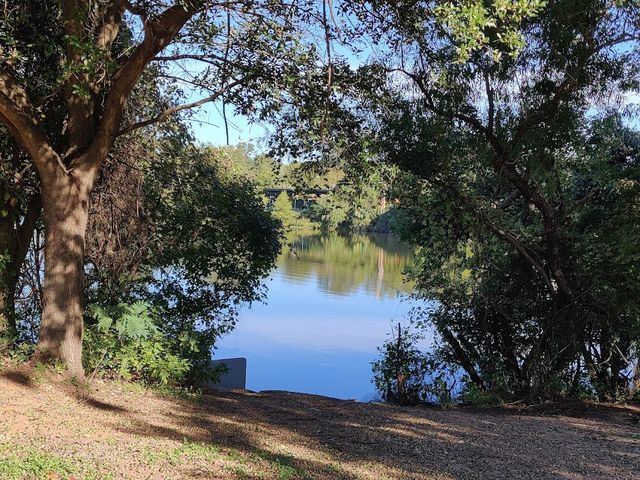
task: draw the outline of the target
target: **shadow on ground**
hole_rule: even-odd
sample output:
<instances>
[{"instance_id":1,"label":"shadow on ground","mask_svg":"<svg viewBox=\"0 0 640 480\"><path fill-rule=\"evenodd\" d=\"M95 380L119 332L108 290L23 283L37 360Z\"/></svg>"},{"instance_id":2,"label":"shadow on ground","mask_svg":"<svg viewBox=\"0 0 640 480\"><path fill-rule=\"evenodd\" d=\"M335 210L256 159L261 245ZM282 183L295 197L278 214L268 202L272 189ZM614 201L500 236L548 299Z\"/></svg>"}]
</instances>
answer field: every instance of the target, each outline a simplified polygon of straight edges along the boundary
<instances>
[{"instance_id":1,"label":"shadow on ground","mask_svg":"<svg viewBox=\"0 0 640 480\"><path fill-rule=\"evenodd\" d=\"M131 434L159 437L182 438L187 431L190 440L237 448L260 454L282 447L294 447L311 453L298 452L297 464L305 471L318 472L333 464L370 465L374 470L384 467L404 478L450 477L463 479L478 478L640 478L640 437L632 432L637 428L638 414L620 409L598 409L585 416L554 416L500 413L450 409L404 408L378 404L365 404L280 392L256 394L222 394L206 395L197 403L172 400L170 408L161 413L171 427L161 426L148 422L145 416L133 415L126 431ZM358 478L356 467L353 472L344 471L336 478ZM328 459L321 463L317 458Z\"/></svg>"},{"instance_id":2,"label":"shadow on ground","mask_svg":"<svg viewBox=\"0 0 640 480\"><path fill-rule=\"evenodd\" d=\"M369 478L425 479L436 478L474 479L544 479L548 478L585 479L640 479L640 429L638 411L616 408L601 408L578 415L553 415L522 411L514 413L457 409L409 408L335 400L330 398L281 392L208 394L195 401L122 390L114 393L112 385L100 382L85 390L56 387L59 403L71 397L78 402L78 414L93 417L100 428L115 435L123 442L154 441L194 442L217 449L231 449L280 467L284 478L352 479ZM231 478L186 465L180 478ZM2 375L5 379L23 388L31 384L20 376ZM235 478L255 478L245 473Z\"/></svg>"}]
</instances>

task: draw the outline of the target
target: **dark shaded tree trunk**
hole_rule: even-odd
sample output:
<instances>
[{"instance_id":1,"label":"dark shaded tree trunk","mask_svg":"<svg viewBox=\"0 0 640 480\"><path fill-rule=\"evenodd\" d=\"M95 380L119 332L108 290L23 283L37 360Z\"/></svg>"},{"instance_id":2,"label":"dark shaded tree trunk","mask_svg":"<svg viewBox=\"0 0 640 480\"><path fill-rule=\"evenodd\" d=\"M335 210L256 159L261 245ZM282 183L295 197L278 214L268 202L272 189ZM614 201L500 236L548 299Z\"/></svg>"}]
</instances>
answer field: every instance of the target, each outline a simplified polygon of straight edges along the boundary
<instances>
[{"instance_id":1,"label":"dark shaded tree trunk","mask_svg":"<svg viewBox=\"0 0 640 480\"><path fill-rule=\"evenodd\" d=\"M17 279L17 275L13 275L11 271L5 267L0 272L0 355L10 348L12 340L16 335L15 304L14 298Z\"/></svg>"},{"instance_id":2,"label":"dark shaded tree trunk","mask_svg":"<svg viewBox=\"0 0 640 480\"><path fill-rule=\"evenodd\" d=\"M11 256L14 241L12 220L5 218L0 221L0 324L0 352L6 349L7 344L15 331L15 320L13 302L13 293L11 289L12 283L15 291L15 281L12 282L11 267Z\"/></svg>"},{"instance_id":3,"label":"dark shaded tree trunk","mask_svg":"<svg viewBox=\"0 0 640 480\"><path fill-rule=\"evenodd\" d=\"M445 326L446 327L439 329L441 334L453 350L459 363L468 375L471 381L482 390L486 389L484 382L476 370L473 362L459 341L449 328Z\"/></svg>"},{"instance_id":4,"label":"dark shaded tree trunk","mask_svg":"<svg viewBox=\"0 0 640 480\"><path fill-rule=\"evenodd\" d=\"M5 256L0 272L0 351L7 346L16 333L15 295L21 268L24 262L41 210L40 195L35 195L30 201L21 223L16 222L10 215L0 221L0 254Z\"/></svg>"},{"instance_id":5,"label":"dark shaded tree trunk","mask_svg":"<svg viewBox=\"0 0 640 480\"><path fill-rule=\"evenodd\" d=\"M609 332L603 332L603 338L599 344L600 357L597 362L592 366L593 374L592 373L593 381L598 387L598 397L600 401L614 402L619 400L619 396L625 392L625 388L627 384L627 380L624 376L625 369L631 369L627 357L632 355L629 352L631 345L627 339L612 339Z\"/></svg>"},{"instance_id":6,"label":"dark shaded tree trunk","mask_svg":"<svg viewBox=\"0 0 640 480\"><path fill-rule=\"evenodd\" d=\"M45 229L45 263L42 320L37 353L46 358L64 361L70 375L81 378L84 374L82 364L83 312L83 264L86 228L88 219L89 198L93 179L90 173L72 172L67 175L60 175L52 185L43 181L43 210Z\"/></svg>"}]
</instances>

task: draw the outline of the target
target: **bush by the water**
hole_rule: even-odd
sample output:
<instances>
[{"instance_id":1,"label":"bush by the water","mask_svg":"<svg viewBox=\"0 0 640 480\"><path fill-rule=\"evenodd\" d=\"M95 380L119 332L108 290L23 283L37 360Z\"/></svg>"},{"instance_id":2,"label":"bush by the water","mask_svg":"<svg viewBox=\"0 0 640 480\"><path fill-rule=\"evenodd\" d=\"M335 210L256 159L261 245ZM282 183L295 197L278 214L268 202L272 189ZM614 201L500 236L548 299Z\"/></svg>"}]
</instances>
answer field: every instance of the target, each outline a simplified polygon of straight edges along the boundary
<instances>
[{"instance_id":1,"label":"bush by the water","mask_svg":"<svg viewBox=\"0 0 640 480\"><path fill-rule=\"evenodd\" d=\"M457 378L457 368L448 364L435 355L421 352L418 347L419 342L424 339L420 334L409 329L403 330L399 324L397 331L390 335L386 342L379 348L380 358L372 363L373 381L379 394L384 401L404 405L416 405L422 403L429 403L441 405L447 405L453 403L456 399L456 391L459 386Z\"/></svg>"},{"instance_id":2,"label":"bush by the water","mask_svg":"<svg viewBox=\"0 0 640 480\"><path fill-rule=\"evenodd\" d=\"M176 339L170 338L160 330L156 319L157 313L148 303L137 302L131 305L122 304L109 308L94 306L90 308L90 324L85 332L85 347L83 353L85 370L93 375L137 381L147 385L172 385L185 383L196 378L215 378L218 372L208 366L208 351L203 355L198 346L198 342L184 334Z\"/></svg>"}]
</instances>

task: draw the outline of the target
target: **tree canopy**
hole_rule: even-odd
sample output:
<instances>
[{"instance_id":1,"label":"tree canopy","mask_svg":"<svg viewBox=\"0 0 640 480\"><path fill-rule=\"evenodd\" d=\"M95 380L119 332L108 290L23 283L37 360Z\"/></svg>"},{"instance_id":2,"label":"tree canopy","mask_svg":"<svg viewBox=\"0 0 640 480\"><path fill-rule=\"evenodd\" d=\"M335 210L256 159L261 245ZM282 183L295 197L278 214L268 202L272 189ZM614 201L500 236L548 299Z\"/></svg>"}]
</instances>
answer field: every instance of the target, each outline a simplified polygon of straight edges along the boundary
<instances>
[{"instance_id":1,"label":"tree canopy","mask_svg":"<svg viewBox=\"0 0 640 480\"><path fill-rule=\"evenodd\" d=\"M497 34L500 20L474 13L480 2L461 2L444 10L466 12L457 22L430 23L429 8L418 1L414 8L398 10L394 2L382 3L386 16L379 15L379 9L357 11L377 41L385 46L380 66L388 82L386 101L368 103L377 115L370 131L377 136L375 155L411 173L415 180L406 185L407 208L412 221L404 234L422 249L423 269L418 278L422 296L439 300L425 323L435 326L442 338L441 355L464 370L470 382L480 389L499 389L508 398L588 391L607 398L627 395L637 382L638 302L638 243L638 159L635 108L628 98L637 92L638 19L636 3L548 1L522 16L508 16L517 26L516 38ZM495 12L507 12L495 1Z\"/></svg>"}]
</instances>

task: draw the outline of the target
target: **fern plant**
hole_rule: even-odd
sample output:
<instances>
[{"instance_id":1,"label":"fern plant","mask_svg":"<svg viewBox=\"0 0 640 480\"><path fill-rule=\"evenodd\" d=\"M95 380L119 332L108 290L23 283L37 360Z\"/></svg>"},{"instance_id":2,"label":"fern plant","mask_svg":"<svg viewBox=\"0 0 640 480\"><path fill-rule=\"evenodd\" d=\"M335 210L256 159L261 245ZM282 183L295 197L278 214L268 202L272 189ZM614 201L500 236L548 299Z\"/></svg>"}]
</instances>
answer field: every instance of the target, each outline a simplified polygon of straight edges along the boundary
<instances>
[{"instance_id":1,"label":"fern plant","mask_svg":"<svg viewBox=\"0 0 640 480\"><path fill-rule=\"evenodd\" d=\"M152 307L146 302L138 301L130 305L121 303L110 311L98 305L94 305L89 308L89 312L97 321L96 326L101 332L106 332L114 328L120 340L137 340L151 337L159 331L153 320L153 314Z\"/></svg>"},{"instance_id":2,"label":"fern plant","mask_svg":"<svg viewBox=\"0 0 640 480\"><path fill-rule=\"evenodd\" d=\"M109 308L93 305L88 310L93 322L86 330L85 338L84 361L85 368L91 370L93 375L100 374L107 377L138 381L147 384L173 384L182 382L193 365L189 358L176 353L176 345L160 331L155 322L156 313L150 305L144 302L136 302L130 305L122 304Z\"/></svg>"}]
</instances>

